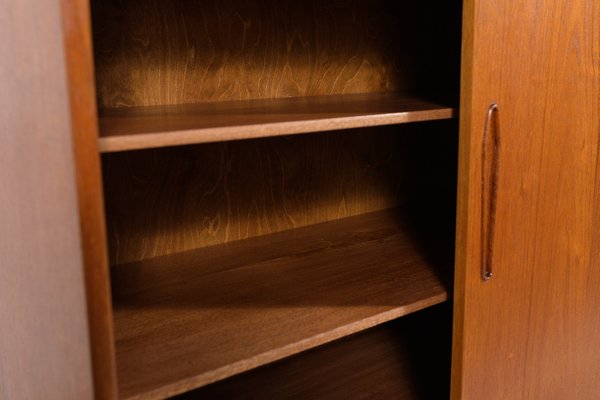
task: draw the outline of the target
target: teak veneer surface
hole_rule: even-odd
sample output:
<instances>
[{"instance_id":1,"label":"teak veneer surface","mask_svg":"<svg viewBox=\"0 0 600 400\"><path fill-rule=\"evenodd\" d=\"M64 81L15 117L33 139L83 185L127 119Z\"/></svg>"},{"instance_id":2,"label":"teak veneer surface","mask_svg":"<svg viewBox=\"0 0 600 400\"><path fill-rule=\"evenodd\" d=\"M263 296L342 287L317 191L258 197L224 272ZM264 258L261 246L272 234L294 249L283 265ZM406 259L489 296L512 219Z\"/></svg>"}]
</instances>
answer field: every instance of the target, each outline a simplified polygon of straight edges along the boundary
<instances>
[{"instance_id":1,"label":"teak veneer surface","mask_svg":"<svg viewBox=\"0 0 600 400\"><path fill-rule=\"evenodd\" d=\"M259 100L148 107L128 107L100 110L100 151L109 152L211 142L245 139L383 125L453 118L457 114L451 106L396 93L369 93L365 94L304 97L280 99Z\"/></svg>"},{"instance_id":2,"label":"teak veneer surface","mask_svg":"<svg viewBox=\"0 0 600 400\"><path fill-rule=\"evenodd\" d=\"M98 145L98 122L94 80L89 2L85 0L61 0L66 58L66 66L68 73L71 126L73 149L75 156L80 228L83 256L83 269L85 273L88 317L90 328L91 349L94 383L94 396L96 400L109 400L115 398L117 393L112 308L110 293L109 267L101 169Z\"/></svg>"},{"instance_id":3,"label":"teak veneer surface","mask_svg":"<svg viewBox=\"0 0 600 400\"><path fill-rule=\"evenodd\" d=\"M432 91L457 94L460 47L460 2L432 0L401 2L390 0L299 1L293 0L215 0L195 1L173 0L92 0L96 76L99 107L106 108L193 103L395 91Z\"/></svg>"},{"instance_id":4,"label":"teak veneer surface","mask_svg":"<svg viewBox=\"0 0 600 400\"><path fill-rule=\"evenodd\" d=\"M450 378L450 350L452 317L450 304L441 304L340 340L299 354L278 362L242 374L177 397L173 400L211 400L234 399L255 400L274 399L297 400L371 400L375 399L426 400L448 398Z\"/></svg>"},{"instance_id":5,"label":"teak veneer surface","mask_svg":"<svg viewBox=\"0 0 600 400\"><path fill-rule=\"evenodd\" d=\"M444 301L448 298L446 282L450 260L443 257L445 246L439 247L437 252L422 250L435 244L419 242L412 233L410 224L401 223L400 210L388 210L337 221L130 264L113 268L113 284L119 392L122 398L159 398L177 394L283 358Z\"/></svg>"},{"instance_id":6,"label":"teak veneer surface","mask_svg":"<svg viewBox=\"0 0 600 400\"><path fill-rule=\"evenodd\" d=\"M444 220L452 238L456 174L456 120L446 120L424 123L359 129L348 131L261 139L104 154L103 164L111 265L122 264L287 230L399 206L410 207L412 218Z\"/></svg>"},{"instance_id":7,"label":"teak veneer surface","mask_svg":"<svg viewBox=\"0 0 600 400\"><path fill-rule=\"evenodd\" d=\"M596 400L600 392L600 351L597 345L600 322L600 289L598 249L598 205L600 189L600 39L600 3L596 0L499 0L489 1L465 0L465 8L464 85L462 93L458 215L457 230L453 399L563 399ZM500 142L493 258L494 275L488 283L481 280L481 224L482 140L486 115L491 102L497 103Z\"/></svg>"}]
</instances>

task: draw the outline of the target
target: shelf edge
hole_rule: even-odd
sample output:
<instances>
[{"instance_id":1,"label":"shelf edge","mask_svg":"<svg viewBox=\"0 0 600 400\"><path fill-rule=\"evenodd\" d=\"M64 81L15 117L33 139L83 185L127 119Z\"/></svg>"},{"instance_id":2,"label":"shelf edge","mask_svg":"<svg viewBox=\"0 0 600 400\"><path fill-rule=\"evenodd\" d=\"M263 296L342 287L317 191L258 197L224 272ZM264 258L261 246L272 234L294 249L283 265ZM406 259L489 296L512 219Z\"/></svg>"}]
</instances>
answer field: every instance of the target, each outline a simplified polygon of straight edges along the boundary
<instances>
[{"instance_id":1,"label":"shelf edge","mask_svg":"<svg viewBox=\"0 0 600 400\"><path fill-rule=\"evenodd\" d=\"M258 355L249 360L240 361L194 377L183 379L178 382L135 395L123 398L127 400L157 400L174 396L217 382L241 373L269 364L334 341L366 330L404 316L447 301L450 297L446 291L437 295L421 300L354 322L297 342Z\"/></svg>"},{"instance_id":2,"label":"shelf edge","mask_svg":"<svg viewBox=\"0 0 600 400\"><path fill-rule=\"evenodd\" d=\"M457 110L453 108L440 108L440 109L417 111L407 111L395 113L388 113L324 119L318 119L260 124L193 129L174 131L103 137L99 137L99 148L101 153L107 153L167 147L238 140L283 136L307 133L325 132L329 131L419 122L449 119L457 118Z\"/></svg>"}]
</instances>

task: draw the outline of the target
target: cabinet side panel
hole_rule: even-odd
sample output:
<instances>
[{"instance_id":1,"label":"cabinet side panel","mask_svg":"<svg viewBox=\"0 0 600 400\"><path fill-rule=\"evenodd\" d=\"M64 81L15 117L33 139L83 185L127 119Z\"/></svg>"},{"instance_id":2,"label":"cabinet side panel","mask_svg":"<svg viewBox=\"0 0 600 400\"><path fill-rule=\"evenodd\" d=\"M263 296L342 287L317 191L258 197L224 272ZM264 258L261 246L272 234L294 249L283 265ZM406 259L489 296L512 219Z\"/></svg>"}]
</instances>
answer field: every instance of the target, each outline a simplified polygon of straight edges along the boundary
<instances>
[{"instance_id":1,"label":"cabinet side panel","mask_svg":"<svg viewBox=\"0 0 600 400\"><path fill-rule=\"evenodd\" d=\"M463 4L462 35L460 112L458 154L456 229L455 248L455 258L453 310L452 360L451 377L451 398L457 400L462 398L463 380L463 363L465 348L464 314L465 284L466 275L465 266L469 258L469 251L478 239L478 232L469 229L473 224L471 220L478 217L478 210L474 209L477 205L470 203L470 191L474 189L471 184L477 179L474 175L476 168L472 167L471 158L472 106L474 71L473 57L474 53L474 15L475 1L465 0Z\"/></svg>"},{"instance_id":2,"label":"cabinet side panel","mask_svg":"<svg viewBox=\"0 0 600 400\"><path fill-rule=\"evenodd\" d=\"M99 151L98 146L98 122L95 92L89 4L88 0L62 0L63 30L64 34L70 103L71 127L74 148L79 211L89 319L95 396L96 400L113 399L117 397L116 384L116 373L111 296L108 269L108 257Z\"/></svg>"},{"instance_id":3,"label":"cabinet side panel","mask_svg":"<svg viewBox=\"0 0 600 400\"><path fill-rule=\"evenodd\" d=\"M93 388L89 338L75 176L61 20L61 9L57 2L25 0L16 2L0 2L0 9L0 121L0 277L0 399L93 399Z\"/></svg>"}]
</instances>

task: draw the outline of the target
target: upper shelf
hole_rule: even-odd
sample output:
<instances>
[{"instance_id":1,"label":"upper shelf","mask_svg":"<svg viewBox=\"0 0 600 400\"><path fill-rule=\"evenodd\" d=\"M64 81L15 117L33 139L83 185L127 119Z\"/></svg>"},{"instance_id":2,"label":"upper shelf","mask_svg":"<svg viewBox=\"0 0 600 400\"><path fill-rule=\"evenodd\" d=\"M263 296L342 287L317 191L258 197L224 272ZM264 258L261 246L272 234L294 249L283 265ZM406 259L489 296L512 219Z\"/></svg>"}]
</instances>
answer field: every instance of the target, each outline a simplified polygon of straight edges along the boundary
<instances>
[{"instance_id":1,"label":"upper shelf","mask_svg":"<svg viewBox=\"0 0 600 400\"><path fill-rule=\"evenodd\" d=\"M363 94L303 97L263 100L235 101L167 106L135 107L104 109L100 111L100 133L99 146L101 152L111 152L204 143L335 130L454 118L457 111L448 105L395 93L371 93Z\"/></svg>"}]
</instances>

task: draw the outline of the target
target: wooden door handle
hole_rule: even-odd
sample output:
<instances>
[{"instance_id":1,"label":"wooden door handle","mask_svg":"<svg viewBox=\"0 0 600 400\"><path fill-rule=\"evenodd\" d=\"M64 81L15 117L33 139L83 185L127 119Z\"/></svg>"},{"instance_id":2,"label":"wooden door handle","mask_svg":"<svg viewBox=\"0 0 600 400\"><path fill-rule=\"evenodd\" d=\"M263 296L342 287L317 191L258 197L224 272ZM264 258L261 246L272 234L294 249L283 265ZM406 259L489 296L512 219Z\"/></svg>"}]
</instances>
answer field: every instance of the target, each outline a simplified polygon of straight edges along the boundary
<instances>
[{"instance_id":1,"label":"wooden door handle","mask_svg":"<svg viewBox=\"0 0 600 400\"><path fill-rule=\"evenodd\" d=\"M482 146L482 190L481 199L482 203L481 220L481 275L483 280L487 281L491 279L493 275L493 268L494 260L493 255L496 209L498 184L500 143L499 114L499 108L496 103L492 103L489 107L487 112L484 130Z\"/></svg>"}]
</instances>

